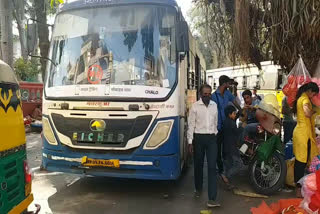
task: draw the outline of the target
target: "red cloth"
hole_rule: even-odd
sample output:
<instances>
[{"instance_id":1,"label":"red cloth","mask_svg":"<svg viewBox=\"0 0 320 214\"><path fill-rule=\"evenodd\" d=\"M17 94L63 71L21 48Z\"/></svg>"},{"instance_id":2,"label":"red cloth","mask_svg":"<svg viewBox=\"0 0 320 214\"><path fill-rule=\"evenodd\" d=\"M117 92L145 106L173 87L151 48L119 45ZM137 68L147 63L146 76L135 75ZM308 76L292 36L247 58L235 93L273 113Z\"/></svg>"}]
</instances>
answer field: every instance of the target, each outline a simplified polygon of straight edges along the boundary
<instances>
[{"instance_id":1,"label":"red cloth","mask_svg":"<svg viewBox=\"0 0 320 214\"><path fill-rule=\"evenodd\" d=\"M320 170L316 171L316 177L317 189L320 190Z\"/></svg>"},{"instance_id":2,"label":"red cloth","mask_svg":"<svg viewBox=\"0 0 320 214\"><path fill-rule=\"evenodd\" d=\"M254 214L274 214L274 211L263 201L261 205L259 207L255 208L251 208L251 213Z\"/></svg>"},{"instance_id":3,"label":"red cloth","mask_svg":"<svg viewBox=\"0 0 320 214\"><path fill-rule=\"evenodd\" d=\"M320 193L318 192L317 192L311 196L311 201L309 205L309 208L313 211L315 212L316 211L320 208Z\"/></svg>"},{"instance_id":4,"label":"red cloth","mask_svg":"<svg viewBox=\"0 0 320 214\"><path fill-rule=\"evenodd\" d=\"M269 206L263 201L261 205L259 207L255 208L251 208L251 213L254 214L281 214L284 209L286 209L291 206L295 206L294 207L297 212L301 212L305 214L308 213L303 210L304 209L299 208L302 199L282 199L275 203L274 203Z\"/></svg>"}]
</instances>

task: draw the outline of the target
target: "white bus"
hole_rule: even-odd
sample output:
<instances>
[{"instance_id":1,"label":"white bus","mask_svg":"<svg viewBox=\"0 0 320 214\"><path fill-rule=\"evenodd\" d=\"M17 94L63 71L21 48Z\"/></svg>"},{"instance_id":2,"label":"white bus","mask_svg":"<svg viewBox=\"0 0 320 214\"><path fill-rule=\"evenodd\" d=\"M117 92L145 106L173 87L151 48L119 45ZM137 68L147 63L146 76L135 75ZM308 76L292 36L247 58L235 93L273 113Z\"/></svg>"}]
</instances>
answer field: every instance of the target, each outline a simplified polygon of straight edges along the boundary
<instances>
[{"instance_id":1,"label":"white bus","mask_svg":"<svg viewBox=\"0 0 320 214\"><path fill-rule=\"evenodd\" d=\"M74 0L61 6L55 20L49 56L53 62L48 62L43 98L43 167L48 170L102 176L164 180L177 179L187 158L186 126L187 106L188 101L195 101L196 91L205 80L206 65L175 0Z\"/></svg>"}]
</instances>

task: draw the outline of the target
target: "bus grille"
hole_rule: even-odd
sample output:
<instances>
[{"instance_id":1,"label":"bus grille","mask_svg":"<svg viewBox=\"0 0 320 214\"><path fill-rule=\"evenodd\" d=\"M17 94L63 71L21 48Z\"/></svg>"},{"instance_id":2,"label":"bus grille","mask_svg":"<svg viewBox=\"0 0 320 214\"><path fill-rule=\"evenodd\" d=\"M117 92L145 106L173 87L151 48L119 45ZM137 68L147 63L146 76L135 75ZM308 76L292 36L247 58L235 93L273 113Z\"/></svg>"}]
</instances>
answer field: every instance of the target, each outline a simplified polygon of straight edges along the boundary
<instances>
[{"instance_id":1,"label":"bus grille","mask_svg":"<svg viewBox=\"0 0 320 214\"><path fill-rule=\"evenodd\" d=\"M25 186L23 162L26 158L26 153L25 149L10 155L0 158L0 211L6 213L8 212L15 206L25 199Z\"/></svg>"},{"instance_id":2,"label":"bus grille","mask_svg":"<svg viewBox=\"0 0 320 214\"><path fill-rule=\"evenodd\" d=\"M135 138L144 134L151 122L153 117L152 115L147 115L139 116L135 118L131 119L103 119L106 125L106 129L100 132L92 131L90 128L90 124L93 120L93 118L66 118L62 115L53 113L51 115L55 126L60 133L64 135L69 137L72 141L73 145L80 146L113 147L125 147L130 139Z\"/></svg>"}]
</instances>

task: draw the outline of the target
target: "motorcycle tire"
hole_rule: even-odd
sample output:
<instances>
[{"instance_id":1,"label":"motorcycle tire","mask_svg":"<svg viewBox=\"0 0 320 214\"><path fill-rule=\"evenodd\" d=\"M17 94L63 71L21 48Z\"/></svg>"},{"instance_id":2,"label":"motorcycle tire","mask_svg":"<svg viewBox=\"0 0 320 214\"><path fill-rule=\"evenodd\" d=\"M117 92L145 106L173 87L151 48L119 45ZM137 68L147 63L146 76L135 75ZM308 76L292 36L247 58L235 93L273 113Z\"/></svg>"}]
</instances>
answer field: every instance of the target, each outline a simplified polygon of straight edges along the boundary
<instances>
[{"instance_id":1,"label":"motorcycle tire","mask_svg":"<svg viewBox=\"0 0 320 214\"><path fill-rule=\"evenodd\" d=\"M274 152L268 163L265 163L265 170L261 170L261 162L260 164L257 156L250 162L249 169L249 176L250 182L252 186L257 193L267 195L271 195L277 192L285 185L285 181L287 173L287 168L285 160L283 155L278 152ZM275 170L279 170L281 172L276 172L275 177L272 182L273 183L269 185L267 183L259 182L258 179L260 173L260 177L268 179L270 177L268 174L275 171ZM269 166L273 163L277 163L277 166ZM267 186L263 186L264 183ZM259 168L260 165L260 170Z\"/></svg>"}]
</instances>

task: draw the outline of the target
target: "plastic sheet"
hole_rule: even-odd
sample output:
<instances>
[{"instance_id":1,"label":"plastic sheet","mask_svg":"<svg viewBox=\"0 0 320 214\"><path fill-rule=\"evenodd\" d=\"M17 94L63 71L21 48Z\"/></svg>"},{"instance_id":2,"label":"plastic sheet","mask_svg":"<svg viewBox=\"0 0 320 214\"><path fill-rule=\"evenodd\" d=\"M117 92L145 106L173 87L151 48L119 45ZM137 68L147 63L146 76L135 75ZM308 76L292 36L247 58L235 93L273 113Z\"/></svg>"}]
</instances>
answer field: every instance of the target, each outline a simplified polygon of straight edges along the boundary
<instances>
[{"instance_id":1,"label":"plastic sheet","mask_svg":"<svg viewBox=\"0 0 320 214\"><path fill-rule=\"evenodd\" d=\"M282 89L284 94L288 97L287 101L290 107L291 106L292 107L296 97L297 92L300 87L301 86L306 83L311 82L311 77L301 57L300 57L298 61L293 68L289 74L287 78L287 83Z\"/></svg>"},{"instance_id":2,"label":"plastic sheet","mask_svg":"<svg viewBox=\"0 0 320 214\"><path fill-rule=\"evenodd\" d=\"M312 173L303 177L298 183L302 184L302 189L303 201L302 201L300 206L305 210L306 210L308 214L317 214L319 213L320 205L320 172L319 170L314 173Z\"/></svg>"}]
</instances>

